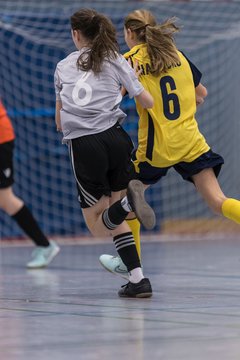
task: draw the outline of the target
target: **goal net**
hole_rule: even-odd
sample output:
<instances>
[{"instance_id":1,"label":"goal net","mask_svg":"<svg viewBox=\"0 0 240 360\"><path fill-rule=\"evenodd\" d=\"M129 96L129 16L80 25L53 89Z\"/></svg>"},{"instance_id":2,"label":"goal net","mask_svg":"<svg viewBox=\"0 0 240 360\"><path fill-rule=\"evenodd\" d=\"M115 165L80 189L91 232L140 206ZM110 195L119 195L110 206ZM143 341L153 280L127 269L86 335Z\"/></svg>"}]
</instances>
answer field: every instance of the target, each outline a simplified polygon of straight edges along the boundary
<instances>
[{"instance_id":1,"label":"goal net","mask_svg":"<svg viewBox=\"0 0 240 360\"><path fill-rule=\"evenodd\" d=\"M0 19L0 75L1 81L0 94L11 118L16 132L15 167L15 191L31 209L45 232L50 235L74 236L88 234L77 199L77 193L69 162L67 148L61 144L61 136L56 133L54 118L55 98L53 82L53 74L58 61L74 50L70 32L69 16L80 7L91 7L110 16L117 29L122 53L127 50L123 36L123 19L129 11L143 7L151 10L160 22L171 16L177 16L179 25L183 26L182 31L176 37L177 45L197 66L203 73L202 81L208 89L209 95L204 104L197 112L199 126L213 150L221 154L225 161L219 180L224 191L230 197L240 198L240 132L239 105L240 83L239 61L240 55L240 2L172 2L90 1L5 1L0 1L1 10ZM226 220L212 215L192 185L183 181L177 173L171 170L165 178L148 190L147 197L156 211L157 221L155 232L172 235L217 232L222 233L239 231L238 226ZM134 101L125 98L122 106L128 116L125 127L136 143L137 137L137 118ZM19 229L7 215L1 212L0 236L4 238L23 235Z\"/></svg>"}]
</instances>

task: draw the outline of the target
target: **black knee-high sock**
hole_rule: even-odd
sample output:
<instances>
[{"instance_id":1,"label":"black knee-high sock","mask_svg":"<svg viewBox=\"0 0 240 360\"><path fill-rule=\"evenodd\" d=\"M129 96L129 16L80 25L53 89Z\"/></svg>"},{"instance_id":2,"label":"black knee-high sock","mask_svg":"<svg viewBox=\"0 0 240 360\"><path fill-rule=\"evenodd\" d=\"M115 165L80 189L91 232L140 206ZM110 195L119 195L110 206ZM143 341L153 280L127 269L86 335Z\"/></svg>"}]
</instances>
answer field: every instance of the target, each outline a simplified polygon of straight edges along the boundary
<instances>
[{"instance_id":1,"label":"black knee-high sock","mask_svg":"<svg viewBox=\"0 0 240 360\"><path fill-rule=\"evenodd\" d=\"M32 239L34 243L38 246L46 247L49 246L49 242L45 235L44 235L29 209L24 205L23 206L15 215L11 216L17 223L22 230Z\"/></svg>"},{"instance_id":2,"label":"black knee-high sock","mask_svg":"<svg viewBox=\"0 0 240 360\"><path fill-rule=\"evenodd\" d=\"M123 262L126 266L129 272L134 269L141 266L140 260L138 255L133 236L131 232L127 232L116 236L114 236L113 240L117 251Z\"/></svg>"},{"instance_id":3,"label":"black knee-high sock","mask_svg":"<svg viewBox=\"0 0 240 360\"><path fill-rule=\"evenodd\" d=\"M129 212L123 209L121 202L121 200L120 200L116 202L103 212L102 219L102 220L104 224L108 229L113 230L124 221Z\"/></svg>"}]
</instances>

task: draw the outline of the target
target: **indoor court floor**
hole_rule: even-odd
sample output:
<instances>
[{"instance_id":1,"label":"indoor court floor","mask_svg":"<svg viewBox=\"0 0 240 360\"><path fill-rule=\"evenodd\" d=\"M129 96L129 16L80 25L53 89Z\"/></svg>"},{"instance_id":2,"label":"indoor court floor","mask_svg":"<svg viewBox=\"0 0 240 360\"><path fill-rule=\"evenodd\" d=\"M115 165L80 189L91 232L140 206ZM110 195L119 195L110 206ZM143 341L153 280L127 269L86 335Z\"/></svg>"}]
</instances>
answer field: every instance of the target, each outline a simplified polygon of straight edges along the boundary
<instances>
[{"instance_id":1,"label":"indoor court floor","mask_svg":"<svg viewBox=\"0 0 240 360\"><path fill-rule=\"evenodd\" d=\"M103 270L97 260L101 253L113 253L114 249L110 242L62 245L60 253L47 269L37 270L26 270L25 265L34 247L2 244L0 255L0 360L122 360L126 359L137 360L240 360L240 238L230 238L226 235L226 239L195 241L186 240L166 242L160 241L143 241L143 252L144 274L151 279L154 295L149 299L124 299L118 297L117 291L126 281Z\"/></svg>"}]
</instances>

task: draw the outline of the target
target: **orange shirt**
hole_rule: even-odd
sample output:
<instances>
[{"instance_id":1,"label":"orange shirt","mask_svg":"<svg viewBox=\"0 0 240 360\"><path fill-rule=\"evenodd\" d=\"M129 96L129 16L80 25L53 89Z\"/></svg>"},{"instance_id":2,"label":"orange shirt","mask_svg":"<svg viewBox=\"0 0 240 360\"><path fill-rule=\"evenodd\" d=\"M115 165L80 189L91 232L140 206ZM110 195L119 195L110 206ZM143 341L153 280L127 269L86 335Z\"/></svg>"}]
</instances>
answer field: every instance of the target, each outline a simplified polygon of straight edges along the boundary
<instances>
[{"instance_id":1,"label":"orange shirt","mask_svg":"<svg viewBox=\"0 0 240 360\"><path fill-rule=\"evenodd\" d=\"M13 127L9 118L7 114L6 110L1 102L0 103L0 144L13 140L15 137Z\"/></svg>"}]
</instances>

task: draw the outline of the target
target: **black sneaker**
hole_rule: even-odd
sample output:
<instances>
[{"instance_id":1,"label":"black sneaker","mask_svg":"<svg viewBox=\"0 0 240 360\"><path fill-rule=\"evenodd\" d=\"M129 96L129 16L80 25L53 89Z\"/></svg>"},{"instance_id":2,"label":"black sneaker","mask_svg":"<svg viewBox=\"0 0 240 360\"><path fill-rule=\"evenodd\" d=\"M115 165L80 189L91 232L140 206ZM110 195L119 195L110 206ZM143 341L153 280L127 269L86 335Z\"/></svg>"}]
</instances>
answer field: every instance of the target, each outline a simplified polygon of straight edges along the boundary
<instances>
[{"instance_id":1,"label":"black sneaker","mask_svg":"<svg viewBox=\"0 0 240 360\"><path fill-rule=\"evenodd\" d=\"M144 187L142 182L138 180L131 180L128 185L127 192L127 196L129 203L136 215L136 216L140 222L145 228L149 230L153 229L156 223L156 217L154 211L146 201L144 195Z\"/></svg>"},{"instance_id":2,"label":"black sneaker","mask_svg":"<svg viewBox=\"0 0 240 360\"><path fill-rule=\"evenodd\" d=\"M128 282L127 284L122 286L118 293L119 296L122 297L141 298L147 298L152 296L152 288L150 282L148 278L143 278L140 282L135 284L135 283Z\"/></svg>"}]
</instances>

